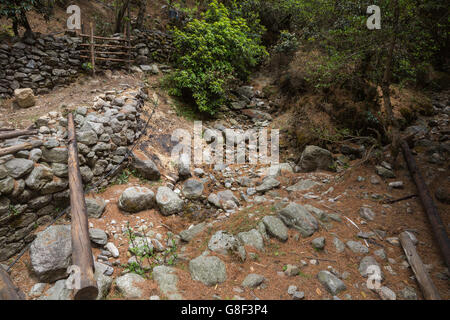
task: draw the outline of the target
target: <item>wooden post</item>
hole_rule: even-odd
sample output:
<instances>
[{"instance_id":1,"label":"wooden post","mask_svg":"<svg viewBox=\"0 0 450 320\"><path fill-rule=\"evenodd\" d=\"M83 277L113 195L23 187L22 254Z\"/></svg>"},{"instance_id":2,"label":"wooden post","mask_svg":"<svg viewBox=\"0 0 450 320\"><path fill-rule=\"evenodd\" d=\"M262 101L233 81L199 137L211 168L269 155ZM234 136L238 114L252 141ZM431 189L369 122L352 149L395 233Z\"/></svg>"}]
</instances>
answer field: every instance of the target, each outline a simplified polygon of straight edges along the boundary
<instances>
[{"instance_id":1,"label":"wooden post","mask_svg":"<svg viewBox=\"0 0 450 320\"><path fill-rule=\"evenodd\" d=\"M429 220L434 234L444 258L446 264L450 269L450 242L444 225L431 196L429 190L422 177L406 141L402 141L401 146L403 150L404 157L407 163L411 175L415 181L421 201Z\"/></svg>"},{"instance_id":2,"label":"wooden post","mask_svg":"<svg viewBox=\"0 0 450 320\"><path fill-rule=\"evenodd\" d=\"M429 276L421 259L416 250L414 245L411 240L410 236L405 232L400 233L400 241L404 251L407 259L413 271L423 293L425 299L430 300L440 300L441 298L434 284Z\"/></svg>"},{"instance_id":3,"label":"wooden post","mask_svg":"<svg viewBox=\"0 0 450 320\"><path fill-rule=\"evenodd\" d=\"M16 137L28 135L33 135L37 134L37 131L35 130L19 130L15 131L10 131L2 133L0 133L0 140L13 138Z\"/></svg>"},{"instance_id":4,"label":"wooden post","mask_svg":"<svg viewBox=\"0 0 450 320\"><path fill-rule=\"evenodd\" d=\"M10 277L8 273L4 270L2 266L0 266L0 300L25 300L26 298L25 294L17 287L15 286Z\"/></svg>"},{"instance_id":5,"label":"wooden post","mask_svg":"<svg viewBox=\"0 0 450 320\"><path fill-rule=\"evenodd\" d=\"M36 141L27 142L22 144L4 148L0 149L0 157L6 155L15 153L22 150L28 150L39 147L44 143L40 140L34 140Z\"/></svg>"},{"instance_id":6,"label":"wooden post","mask_svg":"<svg viewBox=\"0 0 450 320\"><path fill-rule=\"evenodd\" d=\"M94 45L94 29L93 24L94 23L90 22L90 43L91 55L92 73L94 77L95 75L95 62Z\"/></svg>"},{"instance_id":7,"label":"wooden post","mask_svg":"<svg viewBox=\"0 0 450 320\"><path fill-rule=\"evenodd\" d=\"M81 175L80 173L77 146L76 135L73 115L69 112L68 119L68 165L70 196L72 245L72 257L73 265L79 266L79 287L75 291L75 300L94 300L98 294L98 289L94 274L95 269L88 229L88 223L87 210L84 195Z\"/></svg>"}]
</instances>

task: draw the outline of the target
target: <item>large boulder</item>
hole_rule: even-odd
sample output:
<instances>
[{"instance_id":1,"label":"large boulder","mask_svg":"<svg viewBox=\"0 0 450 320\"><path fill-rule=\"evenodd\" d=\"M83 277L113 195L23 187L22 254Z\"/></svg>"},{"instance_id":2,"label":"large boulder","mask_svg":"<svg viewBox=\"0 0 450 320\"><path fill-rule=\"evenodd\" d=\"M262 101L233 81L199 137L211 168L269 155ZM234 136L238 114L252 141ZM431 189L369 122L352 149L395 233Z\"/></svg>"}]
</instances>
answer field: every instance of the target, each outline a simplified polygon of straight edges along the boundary
<instances>
[{"instance_id":1,"label":"large boulder","mask_svg":"<svg viewBox=\"0 0 450 320\"><path fill-rule=\"evenodd\" d=\"M293 228L297 230L301 233L303 237L307 237L312 235L318 228L318 223L314 216L303 206L292 202L279 212L278 215L284 223L288 226Z\"/></svg>"},{"instance_id":2,"label":"large boulder","mask_svg":"<svg viewBox=\"0 0 450 320\"><path fill-rule=\"evenodd\" d=\"M49 283L67 277L66 271L71 262L72 245L71 242L71 230L70 226L60 225L51 226L47 229L37 234L36 238L30 246L30 257L32 270L40 281Z\"/></svg>"},{"instance_id":3,"label":"large boulder","mask_svg":"<svg viewBox=\"0 0 450 320\"><path fill-rule=\"evenodd\" d=\"M263 223L265 227L265 229L270 235L275 237L282 241L287 241L288 237L288 229L282 220L274 216L265 216L262 220Z\"/></svg>"},{"instance_id":4,"label":"large boulder","mask_svg":"<svg viewBox=\"0 0 450 320\"><path fill-rule=\"evenodd\" d=\"M153 192L149 189L144 187L130 187L125 190L121 195L118 202L118 205L120 209L126 212L135 213L141 211L150 209L154 207L155 200L155 196Z\"/></svg>"},{"instance_id":5,"label":"large boulder","mask_svg":"<svg viewBox=\"0 0 450 320\"><path fill-rule=\"evenodd\" d=\"M15 101L19 107L24 108L28 108L34 106L36 102L35 97L31 88L23 88L21 89L15 89L14 91Z\"/></svg>"},{"instance_id":6,"label":"large boulder","mask_svg":"<svg viewBox=\"0 0 450 320\"><path fill-rule=\"evenodd\" d=\"M225 281L227 277L225 263L216 256L208 256L204 254L190 261L189 266L189 270L191 274L192 280L199 281L208 286L212 286Z\"/></svg>"},{"instance_id":7,"label":"large boulder","mask_svg":"<svg viewBox=\"0 0 450 320\"><path fill-rule=\"evenodd\" d=\"M330 170L333 164L332 154L327 150L316 146L310 145L305 148L302 154L299 164L300 168L305 171L308 172L314 171L318 169L325 170Z\"/></svg>"},{"instance_id":8,"label":"large boulder","mask_svg":"<svg viewBox=\"0 0 450 320\"><path fill-rule=\"evenodd\" d=\"M170 188L166 187L159 187L157 191L156 197L156 201L157 205L160 210L161 214L166 216L175 214L179 213L183 210L184 204L183 200L174 192Z\"/></svg>"},{"instance_id":9,"label":"large boulder","mask_svg":"<svg viewBox=\"0 0 450 320\"><path fill-rule=\"evenodd\" d=\"M138 159L135 155L131 164L131 168L136 170L142 177L151 181L156 181L160 179L161 174L156 165L153 161L149 159L143 160Z\"/></svg>"},{"instance_id":10,"label":"large boulder","mask_svg":"<svg viewBox=\"0 0 450 320\"><path fill-rule=\"evenodd\" d=\"M188 199L194 200L200 198L203 193L204 187L203 183L202 182L195 179L189 179L184 182L182 189L183 195Z\"/></svg>"},{"instance_id":11,"label":"large boulder","mask_svg":"<svg viewBox=\"0 0 450 320\"><path fill-rule=\"evenodd\" d=\"M247 232L242 232L238 234L238 238L241 242L244 245L251 246L259 250L263 250L264 248L264 242L263 238L261 234L258 230L254 229L251 230Z\"/></svg>"}]
</instances>

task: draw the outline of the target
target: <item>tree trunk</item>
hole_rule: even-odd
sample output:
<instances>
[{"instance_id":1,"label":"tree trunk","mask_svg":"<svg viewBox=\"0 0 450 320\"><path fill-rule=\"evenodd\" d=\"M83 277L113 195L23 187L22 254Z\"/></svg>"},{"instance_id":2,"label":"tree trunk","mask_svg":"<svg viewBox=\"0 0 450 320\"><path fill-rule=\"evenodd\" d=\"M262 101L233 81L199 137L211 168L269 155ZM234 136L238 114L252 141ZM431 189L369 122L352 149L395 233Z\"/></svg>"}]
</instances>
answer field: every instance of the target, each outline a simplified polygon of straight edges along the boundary
<instances>
[{"instance_id":1,"label":"tree trunk","mask_svg":"<svg viewBox=\"0 0 450 320\"><path fill-rule=\"evenodd\" d=\"M24 38L33 38L33 33L28 21L25 10L23 9L21 9L20 14L20 18L21 24L25 29L26 30L24 36Z\"/></svg>"},{"instance_id":2,"label":"tree trunk","mask_svg":"<svg viewBox=\"0 0 450 320\"><path fill-rule=\"evenodd\" d=\"M138 5L139 9L135 27L137 29L143 29L143 25L146 11L146 1L144 0L139 0L139 4Z\"/></svg>"},{"instance_id":3,"label":"tree trunk","mask_svg":"<svg viewBox=\"0 0 450 320\"><path fill-rule=\"evenodd\" d=\"M399 7L398 0L394 1L394 26L392 35L391 42L388 49L388 54L386 60L386 64L381 89L382 87L383 100L387 115L386 124L386 135L390 137L391 143L391 151L393 159L393 164L395 168L398 165L396 160L398 156L400 147L399 138L399 125L397 121L394 116L390 96L390 87L392 71L392 65L394 54L395 46L397 38L398 29L399 13Z\"/></svg>"},{"instance_id":4,"label":"tree trunk","mask_svg":"<svg viewBox=\"0 0 450 320\"><path fill-rule=\"evenodd\" d=\"M116 33L122 33L123 29L123 19L127 8L129 4L129 0L124 0L117 13L116 18L115 26L114 31Z\"/></svg>"}]
</instances>

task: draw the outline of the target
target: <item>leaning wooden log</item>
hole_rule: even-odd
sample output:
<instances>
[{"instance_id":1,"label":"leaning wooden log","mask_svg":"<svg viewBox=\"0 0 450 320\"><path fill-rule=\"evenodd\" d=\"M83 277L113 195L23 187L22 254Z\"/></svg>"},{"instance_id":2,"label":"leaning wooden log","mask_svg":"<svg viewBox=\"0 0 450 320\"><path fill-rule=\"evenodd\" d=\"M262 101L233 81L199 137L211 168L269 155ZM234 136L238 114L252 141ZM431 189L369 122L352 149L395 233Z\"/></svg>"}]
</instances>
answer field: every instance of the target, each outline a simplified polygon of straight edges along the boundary
<instances>
[{"instance_id":1,"label":"leaning wooden log","mask_svg":"<svg viewBox=\"0 0 450 320\"><path fill-rule=\"evenodd\" d=\"M87 210L84 195L81 174L80 175L76 135L73 116L70 112L68 116L68 166L70 197L71 218L72 252L72 258L73 264L79 268L76 270L75 281L75 300L94 300L98 294L98 289L94 274L95 269L88 229L88 223Z\"/></svg>"},{"instance_id":2,"label":"leaning wooden log","mask_svg":"<svg viewBox=\"0 0 450 320\"><path fill-rule=\"evenodd\" d=\"M0 140L8 139L17 137L21 136L32 135L38 134L36 130L18 130L16 131L12 131L1 133L0 134Z\"/></svg>"},{"instance_id":3,"label":"leaning wooden log","mask_svg":"<svg viewBox=\"0 0 450 320\"><path fill-rule=\"evenodd\" d=\"M403 150L404 157L407 163L411 175L417 187L420 199L430 222L433 232L444 258L446 264L450 269L450 242L444 225L428 189L412 155L408 145L406 141L402 141L401 146Z\"/></svg>"},{"instance_id":4,"label":"leaning wooden log","mask_svg":"<svg viewBox=\"0 0 450 320\"><path fill-rule=\"evenodd\" d=\"M414 273L418 283L426 300L440 300L441 298L435 286L427 272L423 263L415 248L410 237L405 231L400 234L400 241L404 251L407 259Z\"/></svg>"},{"instance_id":5,"label":"leaning wooden log","mask_svg":"<svg viewBox=\"0 0 450 320\"><path fill-rule=\"evenodd\" d=\"M24 150L28 150L42 146L43 142L40 140L33 140L35 141L27 142L22 144L16 145L13 146L0 149L0 157L5 155L12 154L16 153L16 152Z\"/></svg>"},{"instance_id":6,"label":"leaning wooden log","mask_svg":"<svg viewBox=\"0 0 450 320\"><path fill-rule=\"evenodd\" d=\"M25 294L17 287L15 286L10 277L8 273L4 270L2 266L0 264L0 300L25 300L26 298Z\"/></svg>"}]
</instances>

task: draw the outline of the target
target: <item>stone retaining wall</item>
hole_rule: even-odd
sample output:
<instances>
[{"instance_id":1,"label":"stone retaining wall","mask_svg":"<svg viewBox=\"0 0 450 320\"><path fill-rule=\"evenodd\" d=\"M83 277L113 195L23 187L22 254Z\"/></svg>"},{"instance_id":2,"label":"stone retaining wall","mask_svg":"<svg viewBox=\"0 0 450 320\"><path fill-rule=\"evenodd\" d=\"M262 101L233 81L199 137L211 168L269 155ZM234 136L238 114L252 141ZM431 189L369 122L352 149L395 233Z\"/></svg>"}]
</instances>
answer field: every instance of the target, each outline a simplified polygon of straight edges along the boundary
<instances>
[{"instance_id":1,"label":"stone retaining wall","mask_svg":"<svg viewBox=\"0 0 450 320\"><path fill-rule=\"evenodd\" d=\"M4 261L20 251L28 243L34 239L33 230L40 225L46 225L69 204L69 195L67 161L68 153L67 144L67 117L57 112L52 112L36 120L35 124L39 131L38 137L21 137L2 141L1 148L23 143L27 141L39 139L43 141L43 147L18 152L12 155L7 155L0 158L0 261ZM92 107L79 107L73 112L76 125L81 175L85 185L98 182L122 160L127 152L127 147L133 144L138 137L143 125L139 116L147 95L141 90L123 91L110 91L98 96ZM88 199L87 204L90 216L99 218L105 207L103 200ZM109 183L105 180L102 185Z\"/></svg>"},{"instance_id":2,"label":"stone retaining wall","mask_svg":"<svg viewBox=\"0 0 450 320\"><path fill-rule=\"evenodd\" d=\"M81 59L79 55L89 55L80 51L89 47L80 45L82 42L81 38L71 36L67 34L61 37L37 35L35 40L28 39L11 44L7 43L0 44L0 98L9 98L17 88L32 88L35 94L48 94L53 87L69 83L83 70L82 65L86 60ZM160 31L142 31L134 30L132 44L135 48L131 52L136 64L140 65L155 62L165 62L169 59L172 48L170 35ZM97 68L106 69L116 69L126 67L124 63L99 60L95 62ZM118 58L115 55L101 54L100 57ZM119 41L109 41L110 44L124 44ZM102 51L107 50L102 47Z\"/></svg>"}]
</instances>

